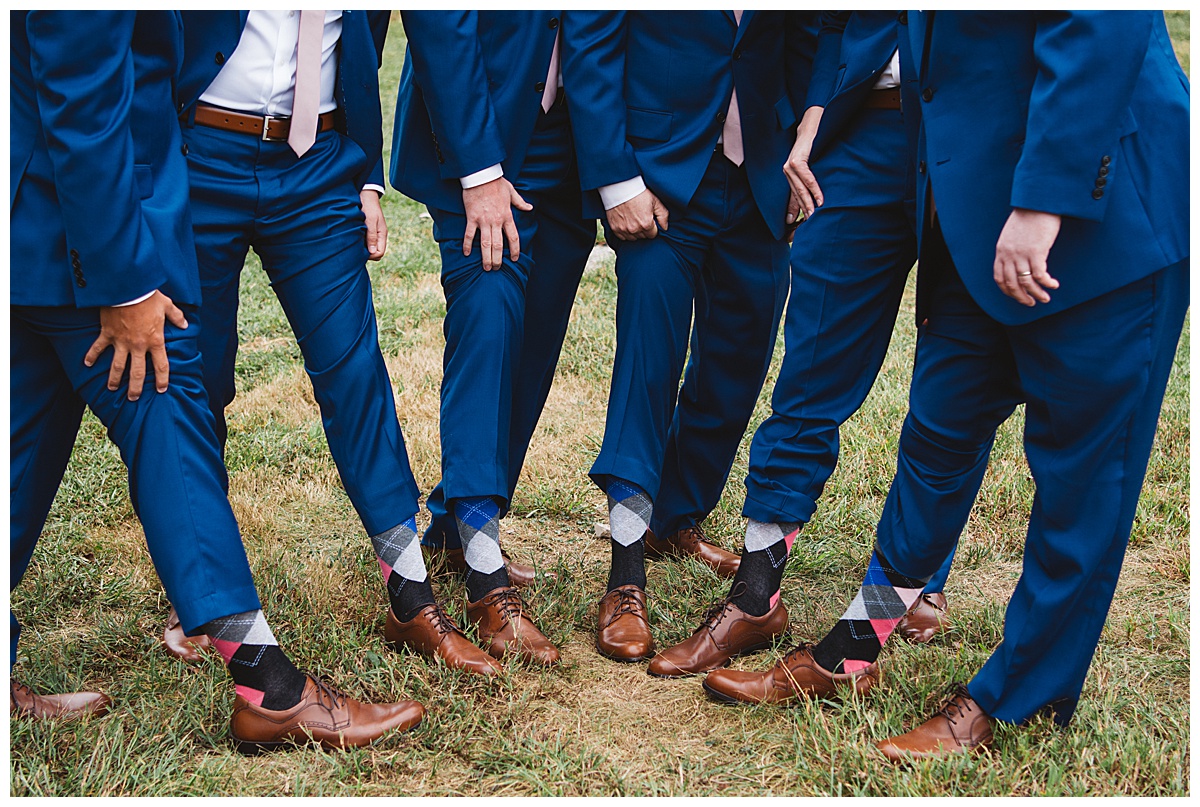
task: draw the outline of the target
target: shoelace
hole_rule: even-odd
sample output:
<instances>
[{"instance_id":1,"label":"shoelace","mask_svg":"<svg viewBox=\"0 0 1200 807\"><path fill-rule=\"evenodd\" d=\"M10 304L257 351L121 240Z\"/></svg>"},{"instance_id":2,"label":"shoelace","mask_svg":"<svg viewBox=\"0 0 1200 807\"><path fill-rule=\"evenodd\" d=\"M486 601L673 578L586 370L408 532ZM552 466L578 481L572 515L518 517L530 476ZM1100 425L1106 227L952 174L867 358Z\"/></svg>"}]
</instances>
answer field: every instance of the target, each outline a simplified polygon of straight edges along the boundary
<instances>
[{"instance_id":1,"label":"shoelace","mask_svg":"<svg viewBox=\"0 0 1200 807\"><path fill-rule=\"evenodd\" d=\"M515 587L510 586L491 593L484 598L484 603L497 609L504 616L514 623L522 617L525 605L519 593Z\"/></svg>"},{"instance_id":2,"label":"shoelace","mask_svg":"<svg viewBox=\"0 0 1200 807\"><path fill-rule=\"evenodd\" d=\"M793 662L799 660L799 656L807 651L812 645L807 642L800 642L796 647L791 650L780 660L785 669L789 670Z\"/></svg>"},{"instance_id":3,"label":"shoelace","mask_svg":"<svg viewBox=\"0 0 1200 807\"><path fill-rule=\"evenodd\" d=\"M617 593L619 601L617 605L609 619L603 627L607 627L613 623L618 617L624 614L631 614L646 621L646 615L643 613L635 594L631 591L623 588L618 588L611 593Z\"/></svg>"},{"instance_id":4,"label":"shoelace","mask_svg":"<svg viewBox=\"0 0 1200 807\"><path fill-rule=\"evenodd\" d=\"M701 628L706 628L712 632L723 619L734 599L744 593L747 587L745 581L738 581L727 596L713 604L703 616L701 622Z\"/></svg>"},{"instance_id":5,"label":"shoelace","mask_svg":"<svg viewBox=\"0 0 1200 807\"><path fill-rule=\"evenodd\" d=\"M428 617L432 623L436 631L443 636L447 634L457 632L457 628L437 603L433 603L433 608Z\"/></svg>"},{"instance_id":6,"label":"shoelace","mask_svg":"<svg viewBox=\"0 0 1200 807\"><path fill-rule=\"evenodd\" d=\"M974 711L969 703L971 697L965 685L961 683L956 683L953 688L951 697L941 709L938 714L945 717L952 727L957 725L957 718L965 717L967 712Z\"/></svg>"},{"instance_id":7,"label":"shoelace","mask_svg":"<svg viewBox=\"0 0 1200 807\"><path fill-rule=\"evenodd\" d=\"M318 699L321 704L331 711L342 706L349 696L340 691L333 685L323 680L314 674L305 671L305 673L314 683L317 689Z\"/></svg>"}]
</instances>

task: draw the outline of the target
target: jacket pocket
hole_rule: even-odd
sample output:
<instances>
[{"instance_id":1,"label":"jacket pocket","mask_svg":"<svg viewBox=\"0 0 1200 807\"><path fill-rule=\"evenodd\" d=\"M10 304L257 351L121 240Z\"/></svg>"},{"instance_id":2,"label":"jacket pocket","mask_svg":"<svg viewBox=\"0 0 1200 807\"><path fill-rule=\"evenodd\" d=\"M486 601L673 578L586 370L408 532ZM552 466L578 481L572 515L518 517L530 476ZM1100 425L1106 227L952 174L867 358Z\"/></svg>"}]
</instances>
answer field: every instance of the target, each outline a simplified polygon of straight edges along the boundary
<instances>
[{"instance_id":1,"label":"jacket pocket","mask_svg":"<svg viewBox=\"0 0 1200 807\"><path fill-rule=\"evenodd\" d=\"M667 112L640 109L627 107L626 128L627 136L652 141L668 141L671 132L673 115Z\"/></svg>"}]
</instances>

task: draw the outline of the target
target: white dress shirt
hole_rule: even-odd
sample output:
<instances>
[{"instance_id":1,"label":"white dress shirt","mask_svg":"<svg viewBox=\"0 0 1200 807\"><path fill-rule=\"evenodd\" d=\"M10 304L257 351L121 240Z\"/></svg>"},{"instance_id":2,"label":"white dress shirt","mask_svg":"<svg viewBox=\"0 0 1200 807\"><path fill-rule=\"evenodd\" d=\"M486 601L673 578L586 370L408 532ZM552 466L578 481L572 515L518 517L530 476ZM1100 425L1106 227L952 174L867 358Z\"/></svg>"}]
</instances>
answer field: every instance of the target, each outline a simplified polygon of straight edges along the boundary
<instances>
[{"instance_id":1,"label":"white dress shirt","mask_svg":"<svg viewBox=\"0 0 1200 807\"><path fill-rule=\"evenodd\" d=\"M897 48L893 53L891 58L880 74L872 89L892 89L900 86L900 67L899 52Z\"/></svg>"}]
</instances>

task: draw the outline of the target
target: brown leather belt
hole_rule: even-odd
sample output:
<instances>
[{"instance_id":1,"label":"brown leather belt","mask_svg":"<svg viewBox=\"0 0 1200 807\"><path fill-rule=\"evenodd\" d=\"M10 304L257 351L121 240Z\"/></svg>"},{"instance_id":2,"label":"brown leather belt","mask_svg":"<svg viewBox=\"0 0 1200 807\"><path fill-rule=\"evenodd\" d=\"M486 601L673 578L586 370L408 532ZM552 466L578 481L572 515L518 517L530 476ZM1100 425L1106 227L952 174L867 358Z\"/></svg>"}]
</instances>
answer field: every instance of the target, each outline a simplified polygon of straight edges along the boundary
<instances>
[{"instance_id":1,"label":"brown leather belt","mask_svg":"<svg viewBox=\"0 0 1200 807\"><path fill-rule=\"evenodd\" d=\"M269 142L286 141L290 130L290 117L259 116L198 104L195 110L194 122L199 125L230 131L248 134ZM334 111L318 115L318 134L334 128Z\"/></svg>"},{"instance_id":2,"label":"brown leather belt","mask_svg":"<svg viewBox=\"0 0 1200 807\"><path fill-rule=\"evenodd\" d=\"M901 109L901 94L899 88L890 88L888 89L878 89L870 91L863 105L864 108L879 109L892 109L897 110Z\"/></svg>"}]
</instances>

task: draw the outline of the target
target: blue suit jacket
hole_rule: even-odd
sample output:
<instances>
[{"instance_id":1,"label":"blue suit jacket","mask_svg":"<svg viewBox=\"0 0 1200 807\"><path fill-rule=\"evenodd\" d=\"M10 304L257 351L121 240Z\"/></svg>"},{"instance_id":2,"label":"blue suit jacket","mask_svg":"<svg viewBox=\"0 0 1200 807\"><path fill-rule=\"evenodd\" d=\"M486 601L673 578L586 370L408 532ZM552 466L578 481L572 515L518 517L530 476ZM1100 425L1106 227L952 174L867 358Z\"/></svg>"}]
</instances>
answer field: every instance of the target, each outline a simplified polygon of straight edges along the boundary
<instances>
[{"instance_id":1,"label":"blue suit jacket","mask_svg":"<svg viewBox=\"0 0 1200 807\"><path fill-rule=\"evenodd\" d=\"M199 303L201 297L188 206L188 182L172 94L183 39L177 12L11 12L10 234L12 270L9 301L19 305L92 307L121 304L159 288L177 303Z\"/></svg>"},{"instance_id":2,"label":"blue suit jacket","mask_svg":"<svg viewBox=\"0 0 1200 807\"><path fill-rule=\"evenodd\" d=\"M950 12L908 13L923 116L919 159L918 210L923 211L932 185L942 232L965 286L986 313L1004 324L1018 324L1052 314L1132 282L1189 256L1189 84L1175 57L1161 12ZM996 241L1014 206L1063 215L1061 231L1049 256L1049 271L1060 283L1050 303L1028 308L1003 295L992 279Z\"/></svg>"},{"instance_id":3,"label":"blue suit jacket","mask_svg":"<svg viewBox=\"0 0 1200 807\"><path fill-rule=\"evenodd\" d=\"M462 191L458 179L499 163L510 180L518 177L536 124L554 43L561 21L559 11L402 11L402 19L409 42L398 92L390 171L390 183L403 194L438 209L463 212Z\"/></svg>"},{"instance_id":4,"label":"blue suit jacket","mask_svg":"<svg viewBox=\"0 0 1200 807\"><path fill-rule=\"evenodd\" d=\"M824 106L819 130L813 144L810 161L814 160L837 139L844 127L857 113L871 91L877 77L898 47L900 51L902 90L905 108L917 110L919 98L915 91L916 77L907 30L907 12L883 11L857 11L853 12L823 12L806 106ZM910 145L915 154L920 116L910 113L904 117L910 136Z\"/></svg>"},{"instance_id":5,"label":"blue suit jacket","mask_svg":"<svg viewBox=\"0 0 1200 807\"><path fill-rule=\"evenodd\" d=\"M578 154L582 187L587 191L642 175L648 187L673 211L687 207L709 165L736 82L747 173L756 202L773 235L782 238L789 188L781 169L794 142L797 111L803 109L815 44L816 14L811 12L745 11L739 27L730 11L570 11L564 15L563 71ZM588 213L603 214L597 193L591 193Z\"/></svg>"},{"instance_id":6,"label":"blue suit jacket","mask_svg":"<svg viewBox=\"0 0 1200 807\"><path fill-rule=\"evenodd\" d=\"M338 131L350 137L374 162L371 169L358 179L359 188L368 183L383 186L382 145L382 120L379 96L378 74L389 18L388 11L343 11L342 28L338 49L337 109L335 119ZM178 90L180 116L189 118L199 98L219 72L226 58L238 46L248 13L244 11L183 11L184 31L184 59Z\"/></svg>"}]
</instances>

